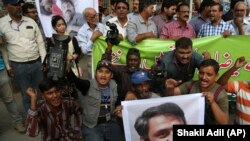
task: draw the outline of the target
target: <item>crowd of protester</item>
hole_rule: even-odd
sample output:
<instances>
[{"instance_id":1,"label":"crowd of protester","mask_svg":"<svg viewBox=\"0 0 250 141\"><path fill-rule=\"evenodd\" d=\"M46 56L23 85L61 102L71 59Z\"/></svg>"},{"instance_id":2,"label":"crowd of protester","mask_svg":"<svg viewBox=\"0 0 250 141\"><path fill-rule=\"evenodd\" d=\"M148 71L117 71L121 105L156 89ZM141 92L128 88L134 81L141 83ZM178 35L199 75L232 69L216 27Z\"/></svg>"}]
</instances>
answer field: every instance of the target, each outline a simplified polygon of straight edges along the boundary
<instances>
[{"instance_id":1,"label":"crowd of protester","mask_svg":"<svg viewBox=\"0 0 250 141\"><path fill-rule=\"evenodd\" d=\"M0 96L12 117L15 129L32 137L42 132L42 141L57 140L78 141L82 140L92 141L120 141L125 140L122 118L122 110L121 101L154 98L184 94L202 93L206 99L204 124L229 124L229 105L227 92L237 94L237 104L235 120L230 124L250 124L250 113L246 110L249 106L250 82L246 81L229 81L231 74L246 64L245 58L240 56L236 61L234 66L218 78L219 63L211 57L209 51L199 54L193 50L192 39L220 35L226 38L232 35L250 35L250 19L248 15L249 10L248 3L243 0L231 0L230 9L225 15L223 11L223 7L219 0L195 0L194 6L192 10L184 0L162 0L160 12L155 13L154 0L133 0L132 10L129 14L130 4L123 0L111 0L110 15L107 7L102 9L100 15L94 8L88 7L82 12L82 16L86 21L73 37L66 31L68 23L64 16L54 15L50 21L55 35L50 38L46 38L39 20L35 6L30 3L25 3L21 0L2 0L8 14L0 19L0 43L1 47L0 62ZM119 32L118 37L119 41L127 39L133 46L146 39L155 38L162 40L175 40L175 47L173 51L165 52L163 57L156 63L162 63L167 75L161 80L153 80L151 71L140 69L141 58L139 49L133 47L129 48L126 57L126 64L122 66L112 66L112 42L106 39L107 47L101 59L96 66L92 66L93 44L100 36L106 36L111 26L106 25L107 22L115 24ZM56 80L48 76L49 65L48 47L56 46L56 35L68 37L65 71L65 75L62 79ZM27 117L22 117L16 107L8 77L13 77L15 82L19 86L23 101L23 106ZM58 88L58 83L63 84L65 81L74 85L76 90L69 90L64 85ZM193 80L195 69L199 69L198 80ZM190 14L195 9L198 14L194 15ZM78 65L82 58L83 66ZM74 91L74 96L67 96ZM72 0L61 0L66 3ZM155 63L152 68L156 67Z\"/></svg>"}]
</instances>

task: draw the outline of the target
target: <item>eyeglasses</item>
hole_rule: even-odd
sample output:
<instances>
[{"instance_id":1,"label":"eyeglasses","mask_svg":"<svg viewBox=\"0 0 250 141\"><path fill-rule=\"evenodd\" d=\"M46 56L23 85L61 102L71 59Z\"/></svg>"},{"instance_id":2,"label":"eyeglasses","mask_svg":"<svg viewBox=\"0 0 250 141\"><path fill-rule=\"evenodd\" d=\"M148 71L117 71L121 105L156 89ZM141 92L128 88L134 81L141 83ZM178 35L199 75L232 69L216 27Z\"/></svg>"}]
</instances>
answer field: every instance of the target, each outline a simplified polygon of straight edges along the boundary
<instances>
[{"instance_id":1,"label":"eyeglasses","mask_svg":"<svg viewBox=\"0 0 250 141\"><path fill-rule=\"evenodd\" d=\"M88 18L93 19L97 18L98 16L98 14L91 16L87 16Z\"/></svg>"},{"instance_id":2,"label":"eyeglasses","mask_svg":"<svg viewBox=\"0 0 250 141\"><path fill-rule=\"evenodd\" d=\"M243 9L235 9L235 12L245 12L245 10Z\"/></svg>"},{"instance_id":3,"label":"eyeglasses","mask_svg":"<svg viewBox=\"0 0 250 141\"><path fill-rule=\"evenodd\" d=\"M119 6L115 8L118 10L127 10L129 8L125 7L121 7Z\"/></svg>"}]
</instances>

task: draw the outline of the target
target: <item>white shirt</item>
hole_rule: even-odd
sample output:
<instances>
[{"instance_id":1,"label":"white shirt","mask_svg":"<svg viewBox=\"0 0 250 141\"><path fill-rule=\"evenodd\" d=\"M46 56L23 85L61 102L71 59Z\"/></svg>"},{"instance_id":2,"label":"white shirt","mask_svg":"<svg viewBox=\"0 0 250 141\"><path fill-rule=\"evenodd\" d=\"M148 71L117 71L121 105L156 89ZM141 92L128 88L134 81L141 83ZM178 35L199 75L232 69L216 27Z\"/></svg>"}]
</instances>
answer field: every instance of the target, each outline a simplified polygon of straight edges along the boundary
<instances>
[{"instance_id":1,"label":"white shirt","mask_svg":"<svg viewBox=\"0 0 250 141\"><path fill-rule=\"evenodd\" d=\"M245 31L245 35L250 35L250 17L245 17L243 20L243 24L242 22L244 33ZM231 21L226 22L232 24L235 30L237 36L238 34L239 36L239 31L233 20L229 20Z\"/></svg>"},{"instance_id":2,"label":"white shirt","mask_svg":"<svg viewBox=\"0 0 250 141\"><path fill-rule=\"evenodd\" d=\"M90 54L88 55L92 54L92 46L93 42L91 41L91 37L94 31L98 30L102 33L104 33L104 25L100 23L99 22L94 30L93 30L89 27L88 23L84 23L84 24L79 30L77 36L78 43L84 55L85 54Z\"/></svg>"},{"instance_id":3,"label":"white shirt","mask_svg":"<svg viewBox=\"0 0 250 141\"><path fill-rule=\"evenodd\" d=\"M126 31L128 20L122 28L122 26L119 21L117 17L114 17L108 20L110 23L114 23L116 25L119 32L119 34L120 34L124 37L122 38L127 38L127 32ZM104 36L106 36L107 32L107 31L111 30L110 29L107 25L104 30Z\"/></svg>"},{"instance_id":4,"label":"white shirt","mask_svg":"<svg viewBox=\"0 0 250 141\"><path fill-rule=\"evenodd\" d=\"M18 23L12 20L8 14L0 19L0 31L3 35L6 41L6 47L8 52L9 60L17 62L25 62L35 60L41 57L41 61L43 61L45 57L46 53L45 46L42 35L39 28L37 24L33 19L23 16L22 17L21 21Z\"/></svg>"}]
</instances>

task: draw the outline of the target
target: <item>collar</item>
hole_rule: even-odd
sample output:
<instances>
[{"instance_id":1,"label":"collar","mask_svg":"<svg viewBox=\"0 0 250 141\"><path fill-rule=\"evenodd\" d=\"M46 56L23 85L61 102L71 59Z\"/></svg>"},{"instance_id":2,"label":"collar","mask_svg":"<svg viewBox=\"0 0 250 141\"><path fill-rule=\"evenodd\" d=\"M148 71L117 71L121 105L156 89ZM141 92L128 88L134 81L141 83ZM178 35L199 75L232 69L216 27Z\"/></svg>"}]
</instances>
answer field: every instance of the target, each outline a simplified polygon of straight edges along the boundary
<instances>
[{"instance_id":1,"label":"collar","mask_svg":"<svg viewBox=\"0 0 250 141\"><path fill-rule=\"evenodd\" d=\"M13 20L9 15L8 13L7 17L7 21L12 22ZM23 15L20 21L21 22L27 21L26 20L24 16Z\"/></svg>"},{"instance_id":2,"label":"collar","mask_svg":"<svg viewBox=\"0 0 250 141\"><path fill-rule=\"evenodd\" d=\"M60 109L58 113L54 113L51 109L50 107L46 102L47 101L44 101L45 103L45 112L49 113L60 114L63 109L64 109L62 105L63 99L61 99Z\"/></svg>"}]
</instances>

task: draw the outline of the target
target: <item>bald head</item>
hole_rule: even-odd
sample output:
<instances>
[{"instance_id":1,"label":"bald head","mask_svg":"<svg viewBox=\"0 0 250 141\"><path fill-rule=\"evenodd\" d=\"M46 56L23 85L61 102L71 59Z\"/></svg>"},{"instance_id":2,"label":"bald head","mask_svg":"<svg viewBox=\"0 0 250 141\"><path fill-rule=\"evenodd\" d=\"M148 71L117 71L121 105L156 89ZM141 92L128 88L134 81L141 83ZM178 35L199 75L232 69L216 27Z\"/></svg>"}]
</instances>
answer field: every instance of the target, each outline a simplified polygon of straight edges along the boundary
<instances>
[{"instance_id":1,"label":"bald head","mask_svg":"<svg viewBox=\"0 0 250 141\"><path fill-rule=\"evenodd\" d=\"M97 13L95 9L91 7L88 7L84 9L83 14L85 18L90 15L96 15Z\"/></svg>"},{"instance_id":2,"label":"bald head","mask_svg":"<svg viewBox=\"0 0 250 141\"><path fill-rule=\"evenodd\" d=\"M247 8L246 4L242 1L240 1L236 3L234 7L234 16L237 17L244 17L245 13L246 15Z\"/></svg>"}]
</instances>

